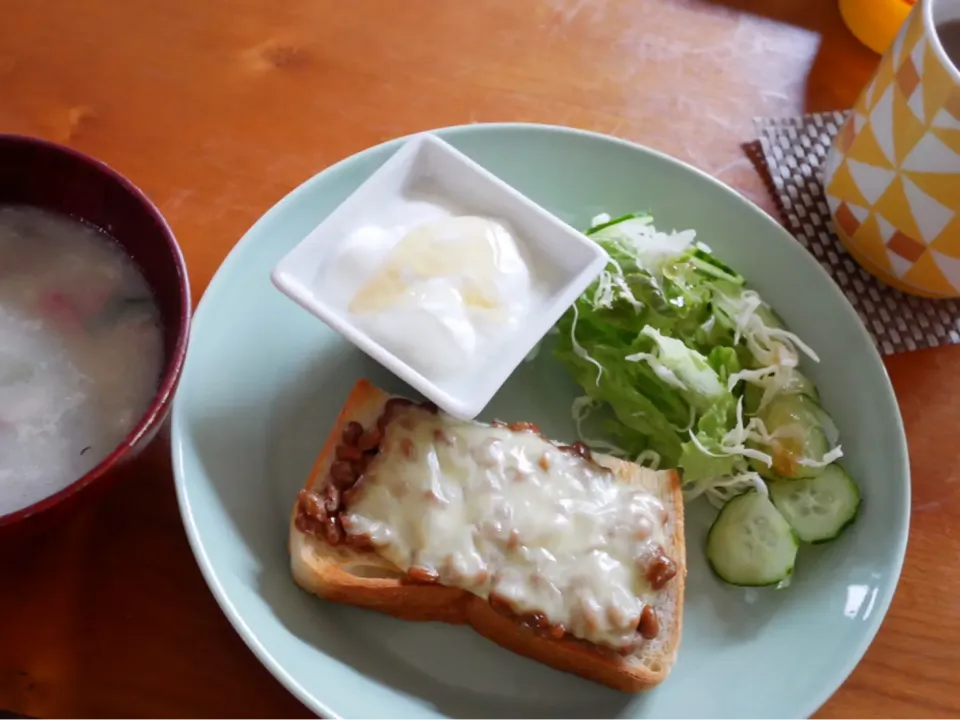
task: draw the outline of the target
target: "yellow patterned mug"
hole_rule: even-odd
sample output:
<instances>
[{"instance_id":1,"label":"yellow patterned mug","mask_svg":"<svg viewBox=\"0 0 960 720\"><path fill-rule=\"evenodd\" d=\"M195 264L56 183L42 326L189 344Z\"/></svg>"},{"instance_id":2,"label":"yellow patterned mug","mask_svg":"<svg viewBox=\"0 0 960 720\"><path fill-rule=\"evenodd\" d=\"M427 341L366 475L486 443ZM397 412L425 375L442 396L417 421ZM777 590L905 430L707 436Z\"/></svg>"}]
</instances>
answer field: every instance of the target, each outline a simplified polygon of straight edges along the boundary
<instances>
[{"instance_id":1,"label":"yellow patterned mug","mask_svg":"<svg viewBox=\"0 0 960 720\"><path fill-rule=\"evenodd\" d=\"M960 68L960 0L920 0L915 6L837 136L825 163L824 186L836 233L852 256L871 273L904 292L930 297L960 297Z\"/></svg>"}]
</instances>

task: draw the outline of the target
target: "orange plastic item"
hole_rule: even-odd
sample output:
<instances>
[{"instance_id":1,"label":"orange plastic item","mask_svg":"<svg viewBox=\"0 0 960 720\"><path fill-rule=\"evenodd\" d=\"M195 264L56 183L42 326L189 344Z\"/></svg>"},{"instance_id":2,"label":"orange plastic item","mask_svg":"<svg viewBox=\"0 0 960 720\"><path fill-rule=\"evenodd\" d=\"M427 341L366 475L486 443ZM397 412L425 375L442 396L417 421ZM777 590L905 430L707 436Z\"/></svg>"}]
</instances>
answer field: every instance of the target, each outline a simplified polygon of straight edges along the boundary
<instances>
[{"instance_id":1,"label":"orange plastic item","mask_svg":"<svg viewBox=\"0 0 960 720\"><path fill-rule=\"evenodd\" d=\"M892 43L904 21L915 3L915 0L839 0L840 11L845 23L858 40L879 54L883 54Z\"/></svg>"}]
</instances>

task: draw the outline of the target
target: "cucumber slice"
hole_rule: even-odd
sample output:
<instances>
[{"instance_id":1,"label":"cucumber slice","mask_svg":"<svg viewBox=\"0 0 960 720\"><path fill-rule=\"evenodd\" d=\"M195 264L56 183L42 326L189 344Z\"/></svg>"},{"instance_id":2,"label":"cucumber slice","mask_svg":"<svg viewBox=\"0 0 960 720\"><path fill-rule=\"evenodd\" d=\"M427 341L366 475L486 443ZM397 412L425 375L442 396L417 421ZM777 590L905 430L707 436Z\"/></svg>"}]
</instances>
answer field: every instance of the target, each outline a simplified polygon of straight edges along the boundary
<instances>
[{"instance_id":1,"label":"cucumber slice","mask_svg":"<svg viewBox=\"0 0 960 720\"><path fill-rule=\"evenodd\" d=\"M819 404L819 394L814 382L798 370L794 368L785 367L780 371L785 374L785 379L779 391L784 394L796 394L805 396Z\"/></svg>"},{"instance_id":2,"label":"cucumber slice","mask_svg":"<svg viewBox=\"0 0 960 720\"><path fill-rule=\"evenodd\" d=\"M756 314L768 328L785 329L786 326L782 319L772 307L764 303L757 307Z\"/></svg>"},{"instance_id":3,"label":"cucumber slice","mask_svg":"<svg viewBox=\"0 0 960 720\"><path fill-rule=\"evenodd\" d=\"M776 395L798 394L805 396L819 404L819 393L813 381L794 368L785 367L780 369L781 376L780 385ZM744 410L751 415L756 414L762 398L764 390L763 386L746 382L744 390Z\"/></svg>"},{"instance_id":4,"label":"cucumber slice","mask_svg":"<svg viewBox=\"0 0 960 720\"><path fill-rule=\"evenodd\" d=\"M751 416L756 414L763 396L764 390L762 386L750 383L746 383L743 391L744 411Z\"/></svg>"},{"instance_id":5,"label":"cucumber slice","mask_svg":"<svg viewBox=\"0 0 960 720\"><path fill-rule=\"evenodd\" d=\"M630 220L637 219L652 219L649 213L628 213L591 227L585 231L585 235L589 236L606 229Z\"/></svg>"},{"instance_id":6,"label":"cucumber slice","mask_svg":"<svg viewBox=\"0 0 960 720\"><path fill-rule=\"evenodd\" d=\"M696 248L693 253L690 262L698 269L705 274L718 279L727 281L737 286L742 286L745 282L744 278L711 254L700 248Z\"/></svg>"},{"instance_id":7,"label":"cucumber slice","mask_svg":"<svg viewBox=\"0 0 960 720\"><path fill-rule=\"evenodd\" d=\"M816 416L831 448L838 444L840 436L839 431L830 415L815 400L810 404L812 410Z\"/></svg>"},{"instance_id":8,"label":"cucumber slice","mask_svg":"<svg viewBox=\"0 0 960 720\"><path fill-rule=\"evenodd\" d=\"M770 496L774 504L794 530L801 541L809 543L824 543L836 539L857 517L861 499L857 486L843 468L836 464L826 466L818 477L798 480L773 480L769 485Z\"/></svg>"},{"instance_id":9,"label":"cucumber slice","mask_svg":"<svg viewBox=\"0 0 960 720\"><path fill-rule=\"evenodd\" d=\"M714 572L727 583L742 586L765 586L787 582L793 573L798 546L798 541L794 531L767 496L752 490L733 498L724 505L709 531L706 552L707 558Z\"/></svg>"},{"instance_id":10,"label":"cucumber slice","mask_svg":"<svg viewBox=\"0 0 960 720\"><path fill-rule=\"evenodd\" d=\"M772 468L758 463L757 471L766 477L796 479L817 476L823 469L807 467L798 462L802 459L820 460L833 448L825 430L836 432L831 420L827 429L822 420L830 418L819 405L803 394L777 395L760 414L768 433L779 433L769 444L761 444L758 448L772 456Z\"/></svg>"}]
</instances>

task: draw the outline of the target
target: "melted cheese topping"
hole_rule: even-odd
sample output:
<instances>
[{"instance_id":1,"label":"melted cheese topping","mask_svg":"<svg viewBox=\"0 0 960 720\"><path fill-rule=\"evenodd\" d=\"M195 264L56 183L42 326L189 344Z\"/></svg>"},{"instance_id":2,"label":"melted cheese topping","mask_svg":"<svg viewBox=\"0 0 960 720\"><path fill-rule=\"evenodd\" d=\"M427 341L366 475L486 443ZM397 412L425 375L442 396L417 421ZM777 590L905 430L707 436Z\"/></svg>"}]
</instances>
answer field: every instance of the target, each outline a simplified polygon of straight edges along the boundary
<instances>
[{"instance_id":1,"label":"melted cheese topping","mask_svg":"<svg viewBox=\"0 0 960 720\"><path fill-rule=\"evenodd\" d=\"M657 544L664 545L663 505L643 488L620 481L610 471L546 441L534 433L486 426L411 407L398 412L387 428L380 454L364 475L342 518L351 534L368 534L381 555L404 571L417 567L436 574L444 585L462 588L487 599L493 594L520 615L543 613L549 622L582 639L615 648L633 648L639 639L635 631L644 605L654 593L645 577L646 560Z\"/></svg>"}]
</instances>

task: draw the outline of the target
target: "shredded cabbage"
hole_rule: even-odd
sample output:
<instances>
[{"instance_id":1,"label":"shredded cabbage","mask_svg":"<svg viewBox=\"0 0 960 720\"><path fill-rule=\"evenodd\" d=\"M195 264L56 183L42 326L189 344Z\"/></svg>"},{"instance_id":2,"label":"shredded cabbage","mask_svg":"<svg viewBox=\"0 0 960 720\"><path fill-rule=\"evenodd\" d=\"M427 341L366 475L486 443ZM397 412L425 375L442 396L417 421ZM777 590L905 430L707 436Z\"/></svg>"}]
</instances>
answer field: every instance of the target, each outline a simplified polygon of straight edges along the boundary
<instances>
[{"instance_id":1,"label":"shredded cabbage","mask_svg":"<svg viewBox=\"0 0 960 720\"><path fill-rule=\"evenodd\" d=\"M684 496L687 501L691 501L701 496L705 496L714 507L720 508L730 499L749 490L755 490L765 495L769 494L766 485L758 473L750 471L746 471L721 478L705 478L694 482L684 489Z\"/></svg>"},{"instance_id":2,"label":"shredded cabbage","mask_svg":"<svg viewBox=\"0 0 960 720\"><path fill-rule=\"evenodd\" d=\"M579 319L579 313L576 302L572 307L574 316L570 329L569 334L570 339L574 353L581 358L589 362L597 368L597 372L595 384L599 385L600 379L604 371L603 367L597 360L590 356L583 346L576 340L576 326Z\"/></svg>"},{"instance_id":3,"label":"shredded cabbage","mask_svg":"<svg viewBox=\"0 0 960 720\"><path fill-rule=\"evenodd\" d=\"M759 414L782 393L815 392L811 382L797 370L802 356L819 363L815 350L783 325L755 290L745 288L743 278L712 255L712 251L690 230L666 233L656 230L649 215L629 215L614 219L603 213L594 218L588 235L606 250L611 260L594 284L561 319L555 354L588 393L574 402L573 412L581 439L594 446L654 467L679 468L688 500L703 496L717 507L743 491L767 492L761 474L772 468L774 441L797 433L801 438L804 427L789 425L769 432ZM834 427L824 412L824 432L833 448L821 458L798 458L798 465L819 469L843 456ZM605 405L617 420L602 427L609 440L585 437L582 424L588 414ZM752 399L745 408L745 395Z\"/></svg>"},{"instance_id":4,"label":"shredded cabbage","mask_svg":"<svg viewBox=\"0 0 960 720\"><path fill-rule=\"evenodd\" d=\"M658 470L661 462L661 457L655 450L647 449L637 455L634 461L638 464L653 470Z\"/></svg>"},{"instance_id":5,"label":"shredded cabbage","mask_svg":"<svg viewBox=\"0 0 960 720\"><path fill-rule=\"evenodd\" d=\"M587 396L580 396L573 401L571 412L577 428L578 438L592 448L620 458L628 457L629 453L622 448L605 440L588 437L583 429L583 424L592 412L600 406L599 402Z\"/></svg>"},{"instance_id":6,"label":"shredded cabbage","mask_svg":"<svg viewBox=\"0 0 960 720\"><path fill-rule=\"evenodd\" d=\"M825 454L822 459L818 460L811 458L800 458L797 462L804 467L815 468L822 468L834 462L844 455L841 446L837 445Z\"/></svg>"}]
</instances>

